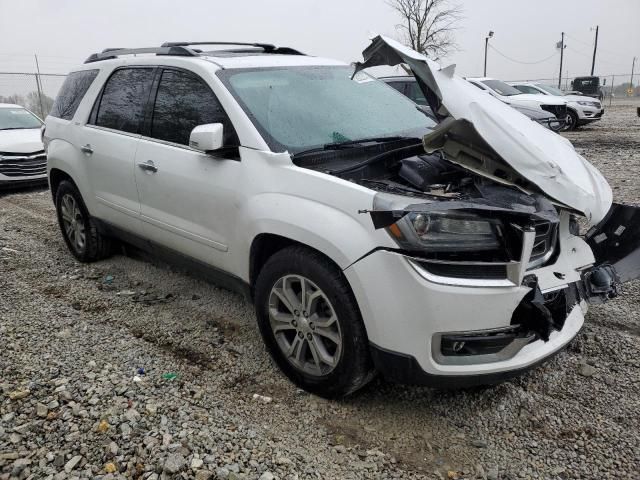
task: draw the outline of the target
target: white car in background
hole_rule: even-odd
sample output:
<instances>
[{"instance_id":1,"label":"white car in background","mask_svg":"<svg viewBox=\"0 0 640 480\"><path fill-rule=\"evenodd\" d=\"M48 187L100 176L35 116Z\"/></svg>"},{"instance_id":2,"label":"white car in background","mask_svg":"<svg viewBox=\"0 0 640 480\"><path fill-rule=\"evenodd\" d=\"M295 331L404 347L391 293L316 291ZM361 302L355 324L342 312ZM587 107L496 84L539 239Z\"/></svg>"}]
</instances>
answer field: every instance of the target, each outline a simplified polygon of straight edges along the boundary
<instances>
[{"instance_id":1,"label":"white car in background","mask_svg":"<svg viewBox=\"0 0 640 480\"><path fill-rule=\"evenodd\" d=\"M465 78L473 85L483 90L507 104L513 106L533 108L539 108L555 115L561 121L567 121L567 101L561 98L557 98L549 95L524 93L512 86L500 80L486 77L480 77L478 78Z\"/></svg>"},{"instance_id":2,"label":"white car in background","mask_svg":"<svg viewBox=\"0 0 640 480\"><path fill-rule=\"evenodd\" d=\"M567 129L572 130L580 126L588 124L601 119L604 113L604 108L599 100L595 98L579 94L574 94L566 93L559 89L545 84L530 82L510 82L511 85L520 91L525 94L531 94L553 96L558 97L567 101Z\"/></svg>"},{"instance_id":3,"label":"white car in background","mask_svg":"<svg viewBox=\"0 0 640 480\"><path fill-rule=\"evenodd\" d=\"M41 131L42 121L34 114L20 105L0 103L0 188L18 186L27 184L46 183L47 179L46 168L46 157L41 139Z\"/></svg>"}]
</instances>

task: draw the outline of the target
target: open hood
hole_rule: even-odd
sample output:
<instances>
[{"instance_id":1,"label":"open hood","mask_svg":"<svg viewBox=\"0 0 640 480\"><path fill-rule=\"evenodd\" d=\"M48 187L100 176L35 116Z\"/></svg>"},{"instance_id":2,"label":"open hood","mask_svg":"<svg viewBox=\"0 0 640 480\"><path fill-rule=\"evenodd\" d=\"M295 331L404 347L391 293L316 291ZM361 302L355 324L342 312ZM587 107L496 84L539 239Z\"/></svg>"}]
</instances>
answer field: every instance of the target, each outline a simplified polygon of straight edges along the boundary
<instances>
[{"instance_id":1,"label":"open hood","mask_svg":"<svg viewBox=\"0 0 640 480\"><path fill-rule=\"evenodd\" d=\"M387 37L377 36L363 53L364 62L356 64L356 70L382 65L394 66L403 63L409 65L440 124L424 141L427 151L441 150L449 160L479 174L499 182L515 186L528 193L541 192L553 202L584 214L591 225L598 223L605 217L612 204L612 190L598 170L577 153L569 141L529 119L499 100L485 93L454 73L455 64L442 69L439 64Z\"/></svg>"}]
</instances>

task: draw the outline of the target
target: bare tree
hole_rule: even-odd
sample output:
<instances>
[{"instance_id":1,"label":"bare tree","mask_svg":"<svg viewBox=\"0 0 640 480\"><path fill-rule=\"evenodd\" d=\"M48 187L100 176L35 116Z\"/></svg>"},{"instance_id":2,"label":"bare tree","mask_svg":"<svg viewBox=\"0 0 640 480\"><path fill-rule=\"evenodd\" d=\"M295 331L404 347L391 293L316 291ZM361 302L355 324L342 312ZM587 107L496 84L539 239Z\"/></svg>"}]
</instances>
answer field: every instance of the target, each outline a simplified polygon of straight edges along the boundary
<instances>
[{"instance_id":1,"label":"bare tree","mask_svg":"<svg viewBox=\"0 0 640 480\"><path fill-rule=\"evenodd\" d=\"M392 7L402 18L402 22L396 27L403 32L405 45L421 53L434 57L444 56L457 48L453 33L455 31L457 22L462 18L462 9L460 5L453 4L448 0L387 0L388 5Z\"/></svg>"}]
</instances>

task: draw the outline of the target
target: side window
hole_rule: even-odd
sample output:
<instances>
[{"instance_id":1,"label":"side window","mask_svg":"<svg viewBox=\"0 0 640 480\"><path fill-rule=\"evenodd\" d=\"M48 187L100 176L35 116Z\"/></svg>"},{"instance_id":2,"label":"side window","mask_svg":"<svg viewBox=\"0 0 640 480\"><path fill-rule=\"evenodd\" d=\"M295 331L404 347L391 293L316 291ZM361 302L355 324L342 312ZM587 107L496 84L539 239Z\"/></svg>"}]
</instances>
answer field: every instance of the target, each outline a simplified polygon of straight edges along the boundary
<instances>
[{"instance_id":1,"label":"side window","mask_svg":"<svg viewBox=\"0 0 640 480\"><path fill-rule=\"evenodd\" d=\"M472 81L470 81L471 84L482 90L484 90L486 89L477 83Z\"/></svg>"},{"instance_id":2,"label":"side window","mask_svg":"<svg viewBox=\"0 0 640 480\"><path fill-rule=\"evenodd\" d=\"M524 85L519 85L514 87L518 89L518 90L526 94L543 94L543 93L532 87Z\"/></svg>"},{"instance_id":3,"label":"side window","mask_svg":"<svg viewBox=\"0 0 640 480\"><path fill-rule=\"evenodd\" d=\"M424 95L417 82L409 82L407 90L407 96L419 105L423 106L427 105L427 101Z\"/></svg>"},{"instance_id":4,"label":"side window","mask_svg":"<svg viewBox=\"0 0 640 480\"><path fill-rule=\"evenodd\" d=\"M405 95L405 82L397 81L393 81L389 82L386 82L387 84L396 90L404 95Z\"/></svg>"},{"instance_id":5,"label":"side window","mask_svg":"<svg viewBox=\"0 0 640 480\"><path fill-rule=\"evenodd\" d=\"M95 125L131 133L138 133L140 125L144 115L144 108L147 101L154 73L154 68L123 68L115 71L105 85L95 119Z\"/></svg>"},{"instance_id":6,"label":"side window","mask_svg":"<svg viewBox=\"0 0 640 480\"><path fill-rule=\"evenodd\" d=\"M50 114L51 116L67 120L72 119L82 99L99 72L99 69L74 72L70 73L66 78L54 102Z\"/></svg>"},{"instance_id":7,"label":"side window","mask_svg":"<svg viewBox=\"0 0 640 480\"><path fill-rule=\"evenodd\" d=\"M151 137L179 144L188 145L191 131L198 125L214 123L222 123L224 127L224 144L230 146L237 146L239 142L232 125L217 98L208 86L198 77L194 74L173 70L164 70L158 86L151 123Z\"/></svg>"}]
</instances>

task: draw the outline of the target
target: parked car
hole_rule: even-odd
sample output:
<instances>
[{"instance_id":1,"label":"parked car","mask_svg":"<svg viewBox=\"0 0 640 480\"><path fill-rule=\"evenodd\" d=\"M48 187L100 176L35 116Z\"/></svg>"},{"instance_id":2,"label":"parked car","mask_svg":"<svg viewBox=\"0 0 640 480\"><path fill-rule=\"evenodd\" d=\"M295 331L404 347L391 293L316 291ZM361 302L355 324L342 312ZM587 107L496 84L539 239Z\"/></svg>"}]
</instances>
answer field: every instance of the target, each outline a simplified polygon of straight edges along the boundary
<instances>
[{"instance_id":1,"label":"parked car","mask_svg":"<svg viewBox=\"0 0 640 480\"><path fill-rule=\"evenodd\" d=\"M41 131L42 121L34 114L20 105L0 103L0 188L14 187L46 183L47 179L46 168L46 159L41 138Z\"/></svg>"},{"instance_id":2,"label":"parked car","mask_svg":"<svg viewBox=\"0 0 640 480\"><path fill-rule=\"evenodd\" d=\"M211 51L194 50L199 43L170 43L158 48L108 50L92 56L66 79L44 130L50 184L62 235L71 253L80 261L91 262L107 257L116 238L174 259L253 299L261 336L279 368L300 387L325 396L343 396L363 386L377 372L391 380L444 387L493 383L533 367L562 349L580 331L588 301L603 301L616 295L619 283L637 276L638 208L612 205L612 191L603 176L558 135L538 127L504 103L481 92L460 77L390 39L377 36L357 67L266 44L210 45ZM369 66L406 61L423 82L423 92L439 123L430 120L413 102L361 70ZM596 228L585 238L580 237L577 216Z\"/></svg>"},{"instance_id":3,"label":"parked car","mask_svg":"<svg viewBox=\"0 0 640 480\"><path fill-rule=\"evenodd\" d=\"M567 115L567 104L566 100L540 94L525 94L514 87L500 80L483 77L481 78L466 78L471 84L499 99L508 105L532 108L539 108L555 115L558 120L566 123Z\"/></svg>"},{"instance_id":4,"label":"parked car","mask_svg":"<svg viewBox=\"0 0 640 480\"><path fill-rule=\"evenodd\" d=\"M604 113L604 108L599 100L586 96L570 94L565 94L563 91L552 86L534 82L510 82L511 85L520 91L525 94L535 94L555 96L563 99L567 101L567 129L572 130L580 126L588 124L601 119Z\"/></svg>"},{"instance_id":5,"label":"parked car","mask_svg":"<svg viewBox=\"0 0 640 480\"><path fill-rule=\"evenodd\" d=\"M380 79L421 106L427 114L433 117L433 113L428 105L427 101L418 84L414 76L392 76L390 77L381 77ZM516 105L510 105L526 116L547 128L557 132L566 127L566 122L557 118L554 114L537 107L532 107Z\"/></svg>"},{"instance_id":6,"label":"parked car","mask_svg":"<svg viewBox=\"0 0 640 480\"><path fill-rule=\"evenodd\" d=\"M571 87L572 91L577 92L582 95L596 98L602 102L604 98L603 86L600 82L600 78L596 76L587 76L583 77L577 77L571 81Z\"/></svg>"}]
</instances>

